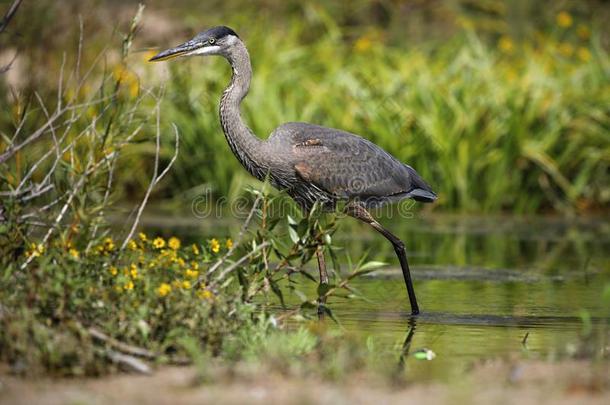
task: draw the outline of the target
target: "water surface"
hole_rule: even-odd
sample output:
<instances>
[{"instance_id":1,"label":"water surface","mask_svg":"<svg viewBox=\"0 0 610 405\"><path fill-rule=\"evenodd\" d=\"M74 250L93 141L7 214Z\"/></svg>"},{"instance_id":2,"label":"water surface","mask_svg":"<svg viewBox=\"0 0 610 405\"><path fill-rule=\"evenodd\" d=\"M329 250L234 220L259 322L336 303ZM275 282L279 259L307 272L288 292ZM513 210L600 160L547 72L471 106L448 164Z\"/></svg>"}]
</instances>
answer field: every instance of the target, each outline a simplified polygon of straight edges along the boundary
<instances>
[{"instance_id":1,"label":"water surface","mask_svg":"<svg viewBox=\"0 0 610 405\"><path fill-rule=\"evenodd\" d=\"M365 299L332 299L329 304L344 330L362 337L363 342L372 340L382 356L398 364L406 339L409 351L405 357L404 365L408 373L417 379L439 378L443 379L462 374L472 363L484 359L520 355L542 358L565 356L576 346L583 329L581 315L585 312L591 316L595 327L600 329L609 315L608 303L602 300L603 289L610 284L610 223L607 219L591 218L568 221L554 218L529 218L433 216L400 221L388 220L384 222L406 242L418 299L422 312L417 318L411 318L405 287L397 260L389 243L371 229L346 218L335 236L335 244L346 247L344 253L356 259L367 252L369 258L386 262L388 266L368 277L355 280L352 284ZM235 224L219 222L213 226L198 227L196 223L189 222L174 230L188 239L235 234ZM411 353L422 348L431 349L436 355L433 361L417 360ZM311 296L315 294L312 286L303 288ZM288 303L296 302L296 298L288 296ZM344 263L341 271L350 271Z\"/></svg>"}]
</instances>

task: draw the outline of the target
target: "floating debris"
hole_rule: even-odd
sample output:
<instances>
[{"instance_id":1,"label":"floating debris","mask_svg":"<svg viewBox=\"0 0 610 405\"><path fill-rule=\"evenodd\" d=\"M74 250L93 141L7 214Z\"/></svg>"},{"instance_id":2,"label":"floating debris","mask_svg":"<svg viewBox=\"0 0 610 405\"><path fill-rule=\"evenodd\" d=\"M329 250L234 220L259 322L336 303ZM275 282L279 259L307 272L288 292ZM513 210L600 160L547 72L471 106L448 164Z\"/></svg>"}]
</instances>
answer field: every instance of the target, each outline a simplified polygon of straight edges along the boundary
<instances>
[{"instance_id":1,"label":"floating debris","mask_svg":"<svg viewBox=\"0 0 610 405\"><path fill-rule=\"evenodd\" d=\"M425 360L429 361L434 359L436 357L436 353L434 352L430 349L426 348L422 348L414 352L413 355L416 359L421 360Z\"/></svg>"}]
</instances>

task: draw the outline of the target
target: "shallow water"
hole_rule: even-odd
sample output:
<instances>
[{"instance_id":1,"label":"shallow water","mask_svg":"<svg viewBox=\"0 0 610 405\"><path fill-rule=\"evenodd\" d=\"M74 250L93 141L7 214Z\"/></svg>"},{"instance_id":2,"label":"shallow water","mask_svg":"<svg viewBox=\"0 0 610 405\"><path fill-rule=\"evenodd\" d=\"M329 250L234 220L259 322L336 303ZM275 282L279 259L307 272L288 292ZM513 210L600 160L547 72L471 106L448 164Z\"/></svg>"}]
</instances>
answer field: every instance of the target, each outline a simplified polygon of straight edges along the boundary
<instances>
[{"instance_id":1,"label":"shallow water","mask_svg":"<svg viewBox=\"0 0 610 405\"><path fill-rule=\"evenodd\" d=\"M374 343L381 356L404 366L414 379L447 378L461 374L475 361L517 354L532 357L545 358L562 356L574 349L584 328L581 315L585 310L592 318L595 329L608 322L609 303L602 300L603 289L610 284L610 221L603 219L579 219L570 222L556 219L495 217L485 218L435 216L426 218L385 222L406 243L417 295L422 313L415 318L411 317L404 283L391 246L371 229L352 224L341 227L335 236L337 245L345 246L345 252L355 259L369 251L368 258L385 261L389 266L368 277L355 280L352 284L365 299L332 299L328 304L344 329ZM418 360L411 354L421 348L428 348L437 355L432 361ZM187 227L178 232L186 235L208 236L204 230ZM217 235L227 229L215 225L213 229ZM315 290L312 286L302 289L312 296ZM403 353L407 339L408 353ZM343 264L342 271L350 271ZM288 302L297 302L288 296Z\"/></svg>"}]
</instances>

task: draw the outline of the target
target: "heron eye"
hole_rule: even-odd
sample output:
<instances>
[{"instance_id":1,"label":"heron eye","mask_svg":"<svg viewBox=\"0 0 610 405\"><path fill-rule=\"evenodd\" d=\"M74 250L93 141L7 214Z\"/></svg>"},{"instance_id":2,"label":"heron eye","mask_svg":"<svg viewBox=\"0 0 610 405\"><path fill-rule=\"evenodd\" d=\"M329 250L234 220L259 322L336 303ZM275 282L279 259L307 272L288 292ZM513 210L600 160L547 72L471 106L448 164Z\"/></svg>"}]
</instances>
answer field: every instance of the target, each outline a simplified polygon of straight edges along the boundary
<instances>
[{"instance_id":1,"label":"heron eye","mask_svg":"<svg viewBox=\"0 0 610 405\"><path fill-rule=\"evenodd\" d=\"M212 44L211 45L215 43L217 41L213 38L210 38L208 42L210 43L208 44Z\"/></svg>"}]
</instances>

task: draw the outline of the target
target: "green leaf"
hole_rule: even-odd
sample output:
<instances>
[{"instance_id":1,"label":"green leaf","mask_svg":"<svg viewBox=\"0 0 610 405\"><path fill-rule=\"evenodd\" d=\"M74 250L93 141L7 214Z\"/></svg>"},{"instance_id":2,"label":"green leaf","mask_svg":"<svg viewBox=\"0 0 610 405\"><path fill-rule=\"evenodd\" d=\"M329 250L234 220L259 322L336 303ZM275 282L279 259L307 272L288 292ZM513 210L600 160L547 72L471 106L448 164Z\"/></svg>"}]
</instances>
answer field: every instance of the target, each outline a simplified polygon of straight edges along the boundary
<instances>
[{"instance_id":1,"label":"green leaf","mask_svg":"<svg viewBox=\"0 0 610 405\"><path fill-rule=\"evenodd\" d=\"M324 240L326 245L330 246L332 243L332 239L330 234L329 233L325 233L324 236Z\"/></svg>"},{"instance_id":2,"label":"green leaf","mask_svg":"<svg viewBox=\"0 0 610 405\"><path fill-rule=\"evenodd\" d=\"M297 244L300 240L300 238L296 230L291 226L289 226L288 229L289 236L293 243Z\"/></svg>"},{"instance_id":3,"label":"green leaf","mask_svg":"<svg viewBox=\"0 0 610 405\"><path fill-rule=\"evenodd\" d=\"M366 270L374 270L382 267L387 265L387 263L378 261L370 261L360 266L359 271Z\"/></svg>"},{"instance_id":4,"label":"green leaf","mask_svg":"<svg viewBox=\"0 0 610 405\"><path fill-rule=\"evenodd\" d=\"M297 296L301 302L303 302L307 301L307 297L306 296L302 291L295 289L294 288L294 292Z\"/></svg>"},{"instance_id":5,"label":"green leaf","mask_svg":"<svg viewBox=\"0 0 610 405\"><path fill-rule=\"evenodd\" d=\"M300 274L303 275L303 276L312 281L317 283L318 281L314 276L310 274L306 271L300 271L299 275Z\"/></svg>"},{"instance_id":6,"label":"green leaf","mask_svg":"<svg viewBox=\"0 0 610 405\"><path fill-rule=\"evenodd\" d=\"M306 301L301 303L300 308L305 310L306 309L316 309L317 307L317 305L316 305L310 301Z\"/></svg>"},{"instance_id":7,"label":"green leaf","mask_svg":"<svg viewBox=\"0 0 610 405\"><path fill-rule=\"evenodd\" d=\"M320 305L320 306L326 315L328 315L335 323L339 324L339 321L335 317L331 309L325 305L323 304Z\"/></svg>"},{"instance_id":8,"label":"green leaf","mask_svg":"<svg viewBox=\"0 0 610 405\"><path fill-rule=\"evenodd\" d=\"M336 287L334 284L319 284L317 290L318 296L323 296L330 290Z\"/></svg>"},{"instance_id":9,"label":"green leaf","mask_svg":"<svg viewBox=\"0 0 610 405\"><path fill-rule=\"evenodd\" d=\"M293 225L296 226L297 224L296 220L289 215L287 215L287 220L289 224L289 225Z\"/></svg>"},{"instance_id":10,"label":"green leaf","mask_svg":"<svg viewBox=\"0 0 610 405\"><path fill-rule=\"evenodd\" d=\"M308 229L309 225L308 219L307 218L303 218L299 223L296 228L297 233L301 236L304 236L306 233Z\"/></svg>"},{"instance_id":11,"label":"green leaf","mask_svg":"<svg viewBox=\"0 0 610 405\"><path fill-rule=\"evenodd\" d=\"M271 288L273 292L279 299L283 308L287 308L286 307L282 291L281 290L274 279L268 278Z\"/></svg>"}]
</instances>

